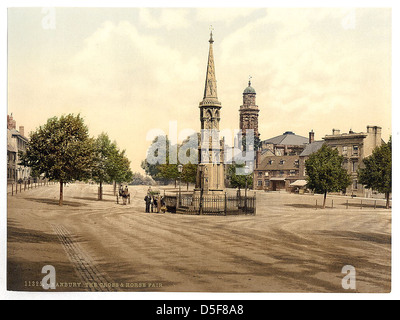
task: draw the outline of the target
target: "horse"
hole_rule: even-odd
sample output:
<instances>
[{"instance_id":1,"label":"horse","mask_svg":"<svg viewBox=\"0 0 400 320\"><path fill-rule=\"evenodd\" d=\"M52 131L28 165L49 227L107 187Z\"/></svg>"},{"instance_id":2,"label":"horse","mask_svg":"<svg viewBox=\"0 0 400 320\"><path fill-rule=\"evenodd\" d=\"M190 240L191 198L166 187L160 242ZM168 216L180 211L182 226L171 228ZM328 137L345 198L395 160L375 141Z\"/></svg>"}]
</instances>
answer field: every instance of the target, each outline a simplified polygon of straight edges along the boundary
<instances>
[{"instance_id":1,"label":"horse","mask_svg":"<svg viewBox=\"0 0 400 320\"><path fill-rule=\"evenodd\" d=\"M121 188L120 187L119 193L119 197L122 197L123 201L123 205L126 205L128 200L129 205L130 203L130 194L127 187L125 189Z\"/></svg>"}]
</instances>

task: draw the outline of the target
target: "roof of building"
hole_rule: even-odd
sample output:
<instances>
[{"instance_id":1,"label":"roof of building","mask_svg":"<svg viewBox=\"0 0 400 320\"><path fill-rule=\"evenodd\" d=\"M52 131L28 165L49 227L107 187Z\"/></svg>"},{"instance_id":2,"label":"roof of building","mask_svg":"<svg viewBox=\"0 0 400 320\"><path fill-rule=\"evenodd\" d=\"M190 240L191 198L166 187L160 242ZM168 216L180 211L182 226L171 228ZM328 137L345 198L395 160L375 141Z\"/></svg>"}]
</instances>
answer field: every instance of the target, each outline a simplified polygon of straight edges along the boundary
<instances>
[{"instance_id":1,"label":"roof of building","mask_svg":"<svg viewBox=\"0 0 400 320\"><path fill-rule=\"evenodd\" d=\"M29 140L28 138L21 134L18 130L15 129L11 129L10 131L13 137L14 136L18 136L27 141Z\"/></svg>"},{"instance_id":2,"label":"roof of building","mask_svg":"<svg viewBox=\"0 0 400 320\"><path fill-rule=\"evenodd\" d=\"M283 134L279 136L272 138L263 141L263 144L285 145L296 145L303 146L303 145L308 143L309 142L309 138L297 135L290 131L288 131Z\"/></svg>"},{"instance_id":3,"label":"roof of building","mask_svg":"<svg viewBox=\"0 0 400 320\"><path fill-rule=\"evenodd\" d=\"M325 142L326 141L315 141L310 144L307 144L305 148L301 154L300 155L301 157L306 156L308 156L318 151L322 146Z\"/></svg>"},{"instance_id":4,"label":"roof of building","mask_svg":"<svg viewBox=\"0 0 400 320\"><path fill-rule=\"evenodd\" d=\"M261 160L260 164L257 168L256 170L285 170L298 169L298 166L299 156L266 156Z\"/></svg>"},{"instance_id":5,"label":"roof of building","mask_svg":"<svg viewBox=\"0 0 400 320\"><path fill-rule=\"evenodd\" d=\"M251 81L249 81L248 86L244 91L243 93L246 94L256 94L256 93L255 89L251 86Z\"/></svg>"}]
</instances>

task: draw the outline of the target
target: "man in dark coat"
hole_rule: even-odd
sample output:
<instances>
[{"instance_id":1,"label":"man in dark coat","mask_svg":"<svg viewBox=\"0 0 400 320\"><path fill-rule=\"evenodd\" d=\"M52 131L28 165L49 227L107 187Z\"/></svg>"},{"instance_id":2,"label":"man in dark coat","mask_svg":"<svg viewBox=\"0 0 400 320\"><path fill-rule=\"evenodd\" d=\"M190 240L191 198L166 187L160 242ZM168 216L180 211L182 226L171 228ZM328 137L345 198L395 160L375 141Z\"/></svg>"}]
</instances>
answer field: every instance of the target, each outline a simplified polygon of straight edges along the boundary
<instances>
[{"instance_id":1,"label":"man in dark coat","mask_svg":"<svg viewBox=\"0 0 400 320\"><path fill-rule=\"evenodd\" d=\"M151 197L147 195L146 195L144 199L146 204L146 211L145 211L146 213L150 213Z\"/></svg>"}]
</instances>

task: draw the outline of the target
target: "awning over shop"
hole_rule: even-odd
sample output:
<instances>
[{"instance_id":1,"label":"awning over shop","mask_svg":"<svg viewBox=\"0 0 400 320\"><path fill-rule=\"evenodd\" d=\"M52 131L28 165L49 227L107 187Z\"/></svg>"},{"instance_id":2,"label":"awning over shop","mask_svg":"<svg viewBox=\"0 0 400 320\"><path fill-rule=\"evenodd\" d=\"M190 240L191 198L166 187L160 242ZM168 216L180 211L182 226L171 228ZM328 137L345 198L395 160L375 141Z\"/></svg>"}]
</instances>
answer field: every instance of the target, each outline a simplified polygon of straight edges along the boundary
<instances>
[{"instance_id":1,"label":"awning over shop","mask_svg":"<svg viewBox=\"0 0 400 320\"><path fill-rule=\"evenodd\" d=\"M306 180L297 180L289 185L292 187L302 187L306 186L307 182Z\"/></svg>"},{"instance_id":2,"label":"awning over shop","mask_svg":"<svg viewBox=\"0 0 400 320\"><path fill-rule=\"evenodd\" d=\"M273 181L284 181L287 179L285 178L271 178L268 180Z\"/></svg>"}]
</instances>

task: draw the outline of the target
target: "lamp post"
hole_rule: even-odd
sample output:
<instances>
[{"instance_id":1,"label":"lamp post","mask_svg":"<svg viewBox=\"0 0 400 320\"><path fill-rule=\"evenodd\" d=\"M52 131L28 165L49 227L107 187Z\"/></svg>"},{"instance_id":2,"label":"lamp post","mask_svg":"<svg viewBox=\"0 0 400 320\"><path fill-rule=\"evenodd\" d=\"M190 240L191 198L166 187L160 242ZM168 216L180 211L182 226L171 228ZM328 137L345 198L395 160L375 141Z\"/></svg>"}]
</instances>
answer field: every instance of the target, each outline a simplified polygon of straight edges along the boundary
<instances>
[{"instance_id":1,"label":"lamp post","mask_svg":"<svg viewBox=\"0 0 400 320\"><path fill-rule=\"evenodd\" d=\"M247 214L247 196L248 180L249 166L246 166L244 167L245 171L245 211Z\"/></svg>"},{"instance_id":2,"label":"lamp post","mask_svg":"<svg viewBox=\"0 0 400 320\"><path fill-rule=\"evenodd\" d=\"M181 177L183 169L183 165L179 164L178 166L179 178L179 190L178 203L178 207L182 206L181 205Z\"/></svg>"}]
</instances>

